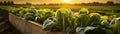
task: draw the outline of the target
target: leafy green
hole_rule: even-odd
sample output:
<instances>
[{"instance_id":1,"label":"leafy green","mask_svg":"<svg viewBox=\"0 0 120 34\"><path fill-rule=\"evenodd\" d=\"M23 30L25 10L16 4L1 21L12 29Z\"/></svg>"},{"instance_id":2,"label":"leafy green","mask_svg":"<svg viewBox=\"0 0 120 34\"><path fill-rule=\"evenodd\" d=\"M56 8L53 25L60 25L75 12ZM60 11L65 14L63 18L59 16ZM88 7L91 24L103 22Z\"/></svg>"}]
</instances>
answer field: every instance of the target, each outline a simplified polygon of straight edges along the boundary
<instances>
[{"instance_id":1,"label":"leafy green","mask_svg":"<svg viewBox=\"0 0 120 34\"><path fill-rule=\"evenodd\" d=\"M97 13L91 13L90 15L89 26L95 26L100 25L101 17L101 15Z\"/></svg>"},{"instance_id":2,"label":"leafy green","mask_svg":"<svg viewBox=\"0 0 120 34\"><path fill-rule=\"evenodd\" d=\"M89 12L87 8L81 8L79 11L80 14L89 14Z\"/></svg>"},{"instance_id":3,"label":"leafy green","mask_svg":"<svg viewBox=\"0 0 120 34\"><path fill-rule=\"evenodd\" d=\"M77 27L76 30L76 34L85 34L86 32L90 30L93 30L97 27L92 27L89 26L85 27Z\"/></svg>"},{"instance_id":4,"label":"leafy green","mask_svg":"<svg viewBox=\"0 0 120 34\"><path fill-rule=\"evenodd\" d=\"M86 14L80 14L78 18L76 20L77 26L85 27L89 24L88 23L90 16Z\"/></svg>"},{"instance_id":5,"label":"leafy green","mask_svg":"<svg viewBox=\"0 0 120 34\"><path fill-rule=\"evenodd\" d=\"M110 28L109 22L107 20L103 20L101 23L102 26L106 28Z\"/></svg>"},{"instance_id":6,"label":"leafy green","mask_svg":"<svg viewBox=\"0 0 120 34\"><path fill-rule=\"evenodd\" d=\"M24 17L26 13L27 15L28 11L27 9L23 9L19 11L19 13L20 17Z\"/></svg>"},{"instance_id":7,"label":"leafy green","mask_svg":"<svg viewBox=\"0 0 120 34\"><path fill-rule=\"evenodd\" d=\"M48 19L44 21L43 26L43 30L53 30L51 29L55 26L55 22L49 18Z\"/></svg>"},{"instance_id":8,"label":"leafy green","mask_svg":"<svg viewBox=\"0 0 120 34\"><path fill-rule=\"evenodd\" d=\"M119 28L120 24L120 18L115 18L111 21L110 25L114 33L115 34L120 34L120 26Z\"/></svg>"},{"instance_id":9,"label":"leafy green","mask_svg":"<svg viewBox=\"0 0 120 34\"><path fill-rule=\"evenodd\" d=\"M37 10L35 15L36 17L35 16L35 21L41 23L42 24L43 23L45 19L44 15L44 11L41 9L39 10Z\"/></svg>"},{"instance_id":10,"label":"leafy green","mask_svg":"<svg viewBox=\"0 0 120 34\"><path fill-rule=\"evenodd\" d=\"M61 8L57 10L55 16L56 16L56 20L57 26L56 27L60 30L64 31L64 33L66 29L72 29L74 28L74 20L73 14L71 10L65 8ZM67 30L67 31L68 31L69 30ZM73 27L73 28L72 28L72 27Z\"/></svg>"},{"instance_id":11,"label":"leafy green","mask_svg":"<svg viewBox=\"0 0 120 34\"><path fill-rule=\"evenodd\" d=\"M31 13L35 14L36 13L36 9L29 9L29 11L28 9L29 13Z\"/></svg>"},{"instance_id":12,"label":"leafy green","mask_svg":"<svg viewBox=\"0 0 120 34\"><path fill-rule=\"evenodd\" d=\"M24 18L28 20L33 20L34 22L35 16L33 13L28 13L26 14L25 14Z\"/></svg>"},{"instance_id":13,"label":"leafy green","mask_svg":"<svg viewBox=\"0 0 120 34\"><path fill-rule=\"evenodd\" d=\"M12 13L18 16L19 16L19 11L22 9L17 8L13 8L11 11Z\"/></svg>"}]
</instances>

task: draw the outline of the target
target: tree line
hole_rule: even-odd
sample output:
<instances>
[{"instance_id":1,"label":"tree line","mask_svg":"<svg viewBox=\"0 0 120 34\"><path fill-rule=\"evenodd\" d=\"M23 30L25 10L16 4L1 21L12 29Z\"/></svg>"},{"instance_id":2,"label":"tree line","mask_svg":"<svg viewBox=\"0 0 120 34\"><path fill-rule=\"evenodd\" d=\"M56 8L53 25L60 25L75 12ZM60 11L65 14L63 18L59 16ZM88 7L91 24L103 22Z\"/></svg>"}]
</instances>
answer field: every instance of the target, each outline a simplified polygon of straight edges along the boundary
<instances>
[{"instance_id":1,"label":"tree line","mask_svg":"<svg viewBox=\"0 0 120 34\"><path fill-rule=\"evenodd\" d=\"M73 5L120 5L120 3L115 3L112 1L108 1L105 3L96 2L86 3L78 3L72 4ZM0 5L17 5L13 3L15 2L14 1L2 1L1 0ZM40 5L63 5L65 3L54 3L48 4L44 3L42 4L37 4ZM32 3L28 2L25 3L25 4L22 5L34 5ZM71 5L71 4L65 4L67 5Z\"/></svg>"},{"instance_id":2,"label":"tree line","mask_svg":"<svg viewBox=\"0 0 120 34\"><path fill-rule=\"evenodd\" d=\"M15 3L12 1L2 1L1 0L0 5L13 5Z\"/></svg>"},{"instance_id":3,"label":"tree line","mask_svg":"<svg viewBox=\"0 0 120 34\"><path fill-rule=\"evenodd\" d=\"M73 5L87 5L92 6L96 6L99 5L97 6L104 5L120 5L120 3L115 3L112 1L108 1L105 3L96 2L84 3L78 3L72 4ZM56 4L58 3L54 4L41 4L44 5L63 5L63 3L61 4ZM71 4L65 4L70 6Z\"/></svg>"}]
</instances>

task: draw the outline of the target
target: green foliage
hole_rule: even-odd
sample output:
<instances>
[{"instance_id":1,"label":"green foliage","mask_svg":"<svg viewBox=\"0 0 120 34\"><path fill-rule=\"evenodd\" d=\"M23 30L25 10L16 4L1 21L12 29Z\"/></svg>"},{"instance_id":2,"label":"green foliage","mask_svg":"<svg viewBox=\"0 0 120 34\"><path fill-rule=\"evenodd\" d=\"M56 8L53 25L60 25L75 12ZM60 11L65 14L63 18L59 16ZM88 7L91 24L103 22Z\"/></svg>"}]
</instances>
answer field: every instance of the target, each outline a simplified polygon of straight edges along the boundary
<instances>
[{"instance_id":1,"label":"green foliage","mask_svg":"<svg viewBox=\"0 0 120 34\"><path fill-rule=\"evenodd\" d=\"M25 14L24 18L28 20L33 20L34 22L35 16L33 13L28 13L26 14Z\"/></svg>"},{"instance_id":2,"label":"green foliage","mask_svg":"<svg viewBox=\"0 0 120 34\"><path fill-rule=\"evenodd\" d=\"M76 21L74 22L78 24L76 25L80 27L81 26L82 27L86 27L88 24L88 20L89 22L90 16L87 14L89 13L88 9L84 8L83 8L79 11L80 13L78 15Z\"/></svg>"},{"instance_id":3,"label":"green foliage","mask_svg":"<svg viewBox=\"0 0 120 34\"><path fill-rule=\"evenodd\" d=\"M39 17L35 17L35 21L41 23L39 24L43 24L44 18Z\"/></svg>"},{"instance_id":4,"label":"green foliage","mask_svg":"<svg viewBox=\"0 0 120 34\"><path fill-rule=\"evenodd\" d=\"M76 34L85 34L87 31L96 29L96 27L92 27L88 26L86 27L77 27L76 30Z\"/></svg>"},{"instance_id":5,"label":"green foliage","mask_svg":"<svg viewBox=\"0 0 120 34\"><path fill-rule=\"evenodd\" d=\"M51 29L55 26L55 22L49 18L48 19L44 21L43 26L43 30L53 30Z\"/></svg>"},{"instance_id":6,"label":"green foliage","mask_svg":"<svg viewBox=\"0 0 120 34\"><path fill-rule=\"evenodd\" d=\"M56 23L59 25L57 26L61 28L58 28L63 31L65 31L67 25L69 24L67 18L68 20L68 10L67 12L68 9L61 8L57 10L56 13Z\"/></svg>"},{"instance_id":7,"label":"green foliage","mask_svg":"<svg viewBox=\"0 0 120 34\"><path fill-rule=\"evenodd\" d=\"M19 11L22 9L17 8L13 8L11 11L12 13L18 16L19 16Z\"/></svg>"},{"instance_id":8,"label":"green foliage","mask_svg":"<svg viewBox=\"0 0 120 34\"><path fill-rule=\"evenodd\" d=\"M89 12L87 8L81 8L79 11L80 14L89 14Z\"/></svg>"},{"instance_id":9,"label":"green foliage","mask_svg":"<svg viewBox=\"0 0 120 34\"><path fill-rule=\"evenodd\" d=\"M101 26L106 28L110 28L109 22L106 20L102 20L101 22Z\"/></svg>"},{"instance_id":10,"label":"green foliage","mask_svg":"<svg viewBox=\"0 0 120 34\"><path fill-rule=\"evenodd\" d=\"M23 9L19 11L19 13L20 17L24 17L26 13L27 15L28 11L27 9Z\"/></svg>"},{"instance_id":11,"label":"green foliage","mask_svg":"<svg viewBox=\"0 0 120 34\"><path fill-rule=\"evenodd\" d=\"M41 9L37 10L35 15L36 17L35 16L35 21L40 23L43 24L44 19L45 21L44 14L45 14L43 10L44 9Z\"/></svg>"},{"instance_id":12,"label":"green foliage","mask_svg":"<svg viewBox=\"0 0 120 34\"><path fill-rule=\"evenodd\" d=\"M88 16L90 15L84 14L80 14L78 18L76 20L77 26L86 27L88 23L90 17Z\"/></svg>"},{"instance_id":13,"label":"green foliage","mask_svg":"<svg viewBox=\"0 0 120 34\"><path fill-rule=\"evenodd\" d=\"M36 10L36 16L39 17L44 17L45 11L44 13L43 9L38 9L40 10Z\"/></svg>"},{"instance_id":14,"label":"green foliage","mask_svg":"<svg viewBox=\"0 0 120 34\"><path fill-rule=\"evenodd\" d=\"M101 16L101 20L108 20L109 19L108 16Z\"/></svg>"},{"instance_id":15,"label":"green foliage","mask_svg":"<svg viewBox=\"0 0 120 34\"><path fill-rule=\"evenodd\" d=\"M115 18L111 21L110 25L112 29L114 34L120 34L120 18Z\"/></svg>"},{"instance_id":16,"label":"green foliage","mask_svg":"<svg viewBox=\"0 0 120 34\"><path fill-rule=\"evenodd\" d=\"M73 26L72 25L75 25L73 24L74 23L74 21L72 22L72 19L75 19L72 17L72 13L71 10L65 8L61 8L57 10L55 16L56 16L56 23L57 23L57 26L56 27L59 28L59 30L61 30L65 32L66 29L68 29ZM74 26L73 27L74 27Z\"/></svg>"},{"instance_id":17,"label":"green foliage","mask_svg":"<svg viewBox=\"0 0 120 34\"><path fill-rule=\"evenodd\" d=\"M75 13L73 12L69 9L65 8L61 8L56 11L56 13L52 10L47 8L43 9L35 9L35 7L33 6L29 8L21 8L23 7L19 8L12 8L14 9L10 8L9 11L12 11L10 12L18 16L25 18L25 19L34 21L35 19L35 21L41 23L39 24L43 24L43 30L52 30L56 29L58 31L66 32L70 34L84 34L88 31L90 30L94 31L94 29L96 29L95 32L96 30L98 34L100 32L103 31L106 33L104 34L120 34L120 26L119 28L120 24L120 18L115 18L115 16L112 17L112 18L108 16L103 16L98 13L90 13L89 15L89 10L85 8L82 8L79 10L80 11ZM110 23L108 22L111 21ZM116 19L113 19L114 18Z\"/></svg>"},{"instance_id":18,"label":"green foliage","mask_svg":"<svg viewBox=\"0 0 120 34\"><path fill-rule=\"evenodd\" d=\"M95 26L100 25L101 15L97 13L91 13L90 15L89 26Z\"/></svg>"},{"instance_id":19,"label":"green foliage","mask_svg":"<svg viewBox=\"0 0 120 34\"><path fill-rule=\"evenodd\" d=\"M36 9L29 9L29 11L28 9L29 13L31 13L35 14L36 13Z\"/></svg>"},{"instance_id":20,"label":"green foliage","mask_svg":"<svg viewBox=\"0 0 120 34\"><path fill-rule=\"evenodd\" d=\"M54 16L54 12L52 10L48 9L40 9L36 11L36 16L35 21L41 23L43 23L43 21L50 17Z\"/></svg>"},{"instance_id":21,"label":"green foliage","mask_svg":"<svg viewBox=\"0 0 120 34\"><path fill-rule=\"evenodd\" d=\"M44 16L46 20L48 17L50 17L54 16L54 12L52 10L48 9L43 9L44 13L45 12Z\"/></svg>"}]
</instances>

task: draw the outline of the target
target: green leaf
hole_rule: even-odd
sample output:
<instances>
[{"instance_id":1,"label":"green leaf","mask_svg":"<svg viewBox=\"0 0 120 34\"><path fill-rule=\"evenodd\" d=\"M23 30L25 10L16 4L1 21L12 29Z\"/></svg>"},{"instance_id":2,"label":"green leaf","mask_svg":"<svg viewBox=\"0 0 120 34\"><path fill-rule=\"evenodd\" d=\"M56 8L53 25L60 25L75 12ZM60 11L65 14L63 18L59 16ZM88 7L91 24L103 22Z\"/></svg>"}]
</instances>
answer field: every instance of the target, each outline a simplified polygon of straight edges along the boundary
<instances>
[{"instance_id":1,"label":"green leaf","mask_svg":"<svg viewBox=\"0 0 120 34\"><path fill-rule=\"evenodd\" d=\"M86 14L80 14L76 20L75 23L77 23L77 27L78 26L86 27L88 24L88 22L90 18L90 16Z\"/></svg>"},{"instance_id":2,"label":"green leaf","mask_svg":"<svg viewBox=\"0 0 120 34\"><path fill-rule=\"evenodd\" d=\"M98 13L91 13L90 15L89 26L96 26L100 24L101 19L101 15Z\"/></svg>"},{"instance_id":3,"label":"green leaf","mask_svg":"<svg viewBox=\"0 0 120 34\"><path fill-rule=\"evenodd\" d=\"M109 22L107 20L103 20L101 23L102 26L106 28L110 28Z\"/></svg>"},{"instance_id":4,"label":"green leaf","mask_svg":"<svg viewBox=\"0 0 120 34\"><path fill-rule=\"evenodd\" d=\"M86 32L90 30L93 30L97 27L92 27L89 26L85 27L77 27L76 30L76 34L85 34Z\"/></svg>"},{"instance_id":5,"label":"green leaf","mask_svg":"<svg viewBox=\"0 0 120 34\"><path fill-rule=\"evenodd\" d=\"M80 14L89 14L89 12L87 8L81 8L79 11Z\"/></svg>"},{"instance_id":6,"label":"green leaf","mask_svg":"<svg viewBox=\"0 0 120 34\"><path fill-rule=\"evenodd\" d=\"M33 20L34 22L35 16L33 13L28 13L26 14L25 14L24 18L28 20Z\"/></svg>"},{"instance_id":7,"label":"green leaf","mask_svg":"<svg viewBox=\"0 0 120 34\"><path fill-rule=\"evenodd\" d=\"M19 11L22 9L17 8L13 8L11 11L12 13L18 16L19 16Z\"/></svg>"},{"instance_id":8,"label":"green leaf","mask_svg":"<svg viewBox=\"0 0 120 34\"><path fill-rule=\"evenodd\" d=\"M56 16L56 20L57 26L60 26L58 28L63 31L65 32L66 28L70 25L69 19L70 21L69 17L70 19L70 15L71 11L69 9L63 8L61 8L56 11L56 15L54 16Z\"/></svg>"},{"instance_id":9,"label":"green leaf","mask_svg":"<svg viewBox=\"0 0 120 34\"><path fill-rule=\"evenodd\" d=\"M28 9L29 13L31 13L35 14L36 13L36 9L29 9L29 11Z\"/></svg>"},{"instance_id":10,"label":"green leaf","mask_svg":"<svg viewBox=\"0 0 120 34\"><path fill-rule=\"evenodd\" d=\"M112 29L114 34L120 34L120 16L119 18L115 18L111 21L110 25Z\"/></svg>"},{"instance_id":11,"label":"green leaf","mask_svg":"<svg viewBox=\"0 0 120 34\"><path fill-rule=\"evenodd\" d=\"M43 24L44 20L44 18L39 17L35 17L35 21L41 23L39 24Z\"/></svg>"},{"instance_id":12,"label":"green leaf","mask_svg":"<svg viewBox=\"0 0 120 34\"><path fill-rule=\"evenodd\" d=\"M19 11L20 17L24 17L25 15L26 13L27 15L28 11L27 9L23 9Z\"/></svg>"},{"instance_id":13,"label":"green leaf","mask_svg":"<svg viewBox=\"0 0 120 34\"><path fill-rule=\"evenodd\" d=\"M55 26L55 22L51 20L48 18L48 19L44 21L43 26L43 30L53 30L51 29Z\"/></svg>"}]
</instances>

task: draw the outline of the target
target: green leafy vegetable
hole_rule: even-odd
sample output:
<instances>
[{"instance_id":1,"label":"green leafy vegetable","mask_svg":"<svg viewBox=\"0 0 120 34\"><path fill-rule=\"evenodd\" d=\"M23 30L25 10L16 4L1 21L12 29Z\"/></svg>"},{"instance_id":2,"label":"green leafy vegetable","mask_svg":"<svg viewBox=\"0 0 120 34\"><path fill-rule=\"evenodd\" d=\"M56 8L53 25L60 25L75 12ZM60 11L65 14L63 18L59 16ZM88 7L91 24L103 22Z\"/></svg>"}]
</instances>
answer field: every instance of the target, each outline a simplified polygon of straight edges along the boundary
<instances>
[{"instance_id":1,"label":"green leafy vegetable","mask_svg":"<svg viewBox=\"0 0 120 34\"><path fill-rule=\"evenodd\" d=\"M86 27L77 27L76 30L76 34L84 34L89 30L93 30L97 27L92 27L88 26Z\"/></svg>"},{"instance_id":2,"label":"green leafy vegetable","mask_svg":"<svg viewBox=\"0 0 120 34\"><path fill-rule=\"evenodd\" d=\"M89 12L87 8L81 8L79 11L80 14L89 14Z\"/></svg>"},{"instance_id":3,"label":"green leafy vegetable","mask_svg":"<svg viewBox=\"0 0 120 34\"><path fill-rule=\"evenodd\" d=\"M76 20L77 26L86 27L88 23L90 17L88 16L90 15L84 14L80 14L78 18Z\"/></svg>"},{"instance_id":4,"label":"green leafy vegetable","mask_svg":"<svg viewBox=\"0 0 120 34\"><path fill-rule=\"evenodd\" d=\"M56 27L60 30L64 31L64 33L67 28L68 27L69 28L70 26L71 28L74 22L74 19L73 22L71 22L73 18L72 19L72 15L71 10L65 8L61 8L57 10L55 16L56 16L56 20L57 26ZM73 27L74 27L74 26L73 25Z\"/></svg>"},{"instance_id":5,"label":"green leafy vegetable","mask_svg":"<svg viewBox=\"0 0 120 34\"><path fill-rule=\"evenodd\" d=\"M26 14L25 14L24 18L28 20L33 20L34 22L35 16L33 13L28 13Z\"/></svg>"},{"instance_id":6,"label":"green leafy vegetable","mask_svg":"<svg viewBox=\"0 0 120 34\"><path fill-rule=\"evenodd\" d=\"M44 21L43 26L43 30L53 30L51 29L55 26L55 22L49 18L48 19Z\"/></svg>"},{"instance_id":7,"label":"green leafy vegetable","mask_svg":"<svg viewBox=\"0 0 120 34\"><path fill-rule=\"evenodd\" d=\"M90 16L87 14L89 13L88 9L84 8L82 8L79 12L81 13L76 17L78 17L75 22L76 23L77 23L78 28L79 26L84 27L86 27L88 24L88 20L89 22Z\"/></svg>"},{"instance_id":8,"label":"green leafy vegetable","mask_svg":"<svg viewBox=\"0 0 120 34\"><path fill-rule=\"evenodd\" d=\"M101 15L97 13L91 13L90 15L89 26L95 26L100 25L101 17Z\"/></svg>"},{"instance_id":9,"label":"green leafy vegetable","mask_svg":"<svg viewBox=\"0 0 120 34\"><path fill-rule=\"evenodd\" d=\"M27 15L28 11L27 9L23 9L19 11L19 15L22 17L24 17L26 13Z\"/></svg>"},{"instance_id":10,"label":"green leafy vegetable","mask_svg":"<svg viewBox=\"0 0 120 34\"><path fill-rule=\"evenodd\" d=\"M114 33L115 34L120 34L120 18L115 18L111 21L110 25Z\"/></svg>"}]
</instances>

